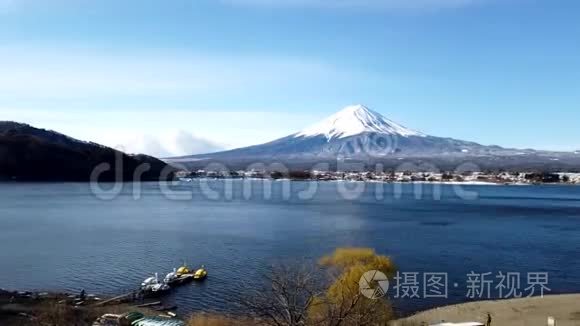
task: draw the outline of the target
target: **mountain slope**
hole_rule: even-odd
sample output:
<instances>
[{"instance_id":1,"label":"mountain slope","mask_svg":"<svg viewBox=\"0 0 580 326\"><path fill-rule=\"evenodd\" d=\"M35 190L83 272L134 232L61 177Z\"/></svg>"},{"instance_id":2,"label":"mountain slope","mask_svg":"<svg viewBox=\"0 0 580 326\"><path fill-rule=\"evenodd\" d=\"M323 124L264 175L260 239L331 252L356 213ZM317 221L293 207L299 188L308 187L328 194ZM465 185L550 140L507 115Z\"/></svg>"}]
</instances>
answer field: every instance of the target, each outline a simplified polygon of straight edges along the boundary
<instances>
[{"instance_id":1,"label":"mountain slope","mask_svg":"<svg viewBox=\"0 0 580 326\"><path fill-rule=\"evenodd\" d=\"M108 163L112 167L109 171L105 171L99 175L99 181L114 181L119 173L121 180L132 180L135 170L144 163L149 164L150 170L142 174L141 180L159 180L163 169L168 168L170 172L175 172L167 164L155 158L143 155L128 155L107 147L92 143L83 142L59 133L36 128L27 125L14 122L0 122L0 179L31 181L89 181L93 170L102 163ZM173 177L173 173L169 173L169 177Z\"/></svg>"},{"instance_id":2,"label":"mountain slope","mask_svg":"<svg viewBox=\"0 0 580 326\"><path fill-rule=\"evenodd\" d=\"M243 168L243 165L256 162L280 162L288 166L298 163L302 166L318 162L330 162L340 160L355 160L367 162L387 162L391 165L406 159L436 162L452 162L451 164L464 161L479 163L486 166L501 168L502 164L518 166L522 162L526 160L535 162L536 166L547 160L559 160L562 155L567 159L578 159L573 154L554 153L541 151L508 149L497 146L486 146L473 142L427 135L405 127L384 117L362 105L353 105L344 109L322 121L292 135L268 143L222 152L177 158L169 161L177 161L193 167L202 167L204 163L217 161L231 166ZM554 161L549 162L554 166Z\"/></svg>"}]
</instances>

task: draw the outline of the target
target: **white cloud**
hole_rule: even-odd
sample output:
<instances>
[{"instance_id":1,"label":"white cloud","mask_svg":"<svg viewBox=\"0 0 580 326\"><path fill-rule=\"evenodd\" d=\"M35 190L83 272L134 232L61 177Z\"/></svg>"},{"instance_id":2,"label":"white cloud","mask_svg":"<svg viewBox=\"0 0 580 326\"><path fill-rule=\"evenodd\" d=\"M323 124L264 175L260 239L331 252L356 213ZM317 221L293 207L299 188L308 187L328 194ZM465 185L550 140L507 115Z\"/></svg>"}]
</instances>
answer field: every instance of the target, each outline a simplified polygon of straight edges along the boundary
<instances>
[{"instance_id":1,"label":"white cloud","mask_svg":"<svg viewBox=\"0 0 580 326\"><path fill-rule=\"evenodd\" d=\"M424 10L441 9L461 7L483 1L485 0L220 0L223 2L236 5L269 6L272 7L301 7L324 8L350 8L371 9L394 10Z\"/></svg>"},{"instance_id":2,"label":"white cloud","mask_svg":"<svg viewBox=\"0 0 580 326\"><path fill-rule=\"evenodd\" d=\"M158 135L144 134L132 135L131 139L126 140L120 147L123 147L124 151L130 153L143 153L161 158L168 157L181 156L214 152L219 151L224 149L224 147L210 140L196 136L189 132L182 130L175 130Z\"/></svg>"},{"instance_id":3,"label":"white cloud","mask_svg":"<svg viewBox=\"0 0 580 326\"><path fill-rule=\"evenodd\" d=\"M130 153L143 153L159 157L179 156L204 153L252 145L269 141L288 135L302 128L319 117L306 114L283 113L272 110L259 110L240 112L233 112L208 108L176 109L139 110L135 109L95 110L56 110L0 107L0 120L9 120L27 123L39 128L54 130L82 140L95 142Z\"/></svg>"},{"instance_id":4,"label":"white cloud","mask_svg":"<svg viewBox=\"0 0 580 326\"><path fill-rule=\"evenodd\" d=\"M325 85L351 85L353 80L368 79L366 74L340 69L328 64L302 58L284 57L195 55L191 53L152 51L145 53L101 53L95 49L35 46L0 46L0 120L11 120L28 123L41 128L52 129L83 140L92 141L113 147L120 147L129 152L151 154L155 156L178 156L246 146L269 141L296 131L311 123L312 118L307 114L282 113L280 108L248 108L248 96L262 98L283 90L284 96L290 97L292 93L317 95L325 90ZM234 109L207 107L204 102L230 102L232 98L241 100L225 104Z\"/></svg>"}]
</instances>

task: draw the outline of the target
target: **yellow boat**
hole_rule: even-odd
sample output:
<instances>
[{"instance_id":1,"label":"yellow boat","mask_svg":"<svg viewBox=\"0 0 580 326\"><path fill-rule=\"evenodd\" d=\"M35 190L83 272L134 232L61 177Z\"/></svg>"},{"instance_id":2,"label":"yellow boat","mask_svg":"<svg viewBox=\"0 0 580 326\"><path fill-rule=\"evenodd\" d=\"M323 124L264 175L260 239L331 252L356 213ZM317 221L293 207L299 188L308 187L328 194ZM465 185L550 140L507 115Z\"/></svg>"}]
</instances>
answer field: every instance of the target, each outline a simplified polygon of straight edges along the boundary
<instances>
[{"instance_id":1,"label":"yellow boat","mask_svg":"<svg viewBox=\"0 0 580 326\"><path fill-rule=\"evenodd\" d=\"M205 265L203 265L198 269L194 272L188 268L186 264L184 263L181 267L176 270L175 273L176 277L180 279L191 279L198 281L204 280L207 277L208 273L206 269L205 270Z\"/></svg>"},{"instance_id":2,"label":"yellow boat","mask_svg":"<svg viewBox=\"0 0 580 326\"><path fill-rule=\"evenodd\" d=\"M179 277L180 276L188 274L191 274L191 272L188 267L184 264L184 265L177 269L176 273Z\"/></svg>"},{"instance_id":3,"label":"yellow boat","mask_svg":"<svg viewBox=\"0 0 580 326\"><path fill-rule=\"evenodd\" d=\"M203 265L197 270L196 270L193 276L193 279L198 281L202 280L206 278L208 273L207 272L204 265Z\"/></svg>"}]
</instances>

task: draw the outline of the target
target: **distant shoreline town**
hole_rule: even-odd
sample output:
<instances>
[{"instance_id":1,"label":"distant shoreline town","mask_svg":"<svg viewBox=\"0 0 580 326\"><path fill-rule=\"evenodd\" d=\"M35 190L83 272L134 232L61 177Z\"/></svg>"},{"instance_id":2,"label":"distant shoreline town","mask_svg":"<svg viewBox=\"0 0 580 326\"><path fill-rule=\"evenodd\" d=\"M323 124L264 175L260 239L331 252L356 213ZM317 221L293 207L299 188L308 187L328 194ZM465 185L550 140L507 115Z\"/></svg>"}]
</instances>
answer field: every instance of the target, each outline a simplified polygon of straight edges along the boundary
<instances>
[{"instance_id":1,"label":"distant shoreline town","mask_svg":"<svg viewBox=\"0 0 580 326\"><path fill-rule=\"evenodd\" d=\"M282 172L253 170L222 171L198 170L196 171L182 171L177 173L178 178L183 181L189 181L202 178L225 179L269 179L276 180L283 179L300 181L348 181L371 182L400 183L438 183L484 185L528 185L559 184L580 185L580 173L541 173L519 172L468 172L462 173L446 172L442 173L426 172L375 172L297 171Z\"/></svg>"}]
</instances>

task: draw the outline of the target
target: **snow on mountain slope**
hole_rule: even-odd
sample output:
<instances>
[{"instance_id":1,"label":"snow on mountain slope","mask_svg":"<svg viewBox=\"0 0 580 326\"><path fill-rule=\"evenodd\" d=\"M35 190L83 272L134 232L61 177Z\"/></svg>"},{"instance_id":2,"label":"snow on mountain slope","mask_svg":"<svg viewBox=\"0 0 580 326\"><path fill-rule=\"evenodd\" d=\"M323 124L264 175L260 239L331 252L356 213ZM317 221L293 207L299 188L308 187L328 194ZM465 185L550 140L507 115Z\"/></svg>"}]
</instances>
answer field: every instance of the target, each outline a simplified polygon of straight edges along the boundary
<instances>
[{"instance_id":1,"label":"snow on mountain slope","mask_svg":"<svg viewBox=\"0 0 580 326\"><path fill-rule=\"evenodd\" d=\"M301 131L294 135L294 137L306 137L325 136L327 140L344 138L364 133L375 133L393 135L405 137L414 136L425 137L425 135L407 128L392 121L373 111L362 105L355 105L347 107L324 120Z\"/></svg>"},{"instance_id":2,"label":"snow on mountain slope","mask_svg":"<svg viewBox=\"0 0 580 326\"><path fill-rule=\"evenodd\" d=\"M341 163L358 161L367 164L384 163L384 167L399 168L403 163L414 162L435 167L434 171L453 170L464 163L475 164L483 169L527 169L536 170L545 168L562 170L571 167L577 168L579 160L578 155L573 154L504 148L499 146L488 146L469 141L428 135L409 129L386 118L362 105L356 105L347 107L326 119L297 133L262 144L220 152L168 159L168 162L177 162L185 164L191 169L206 169L209 164L217 162L231 169L247 169L257 163L280 163L289 168L305 170L313 168L317 163L327 163L339 170Z\"/></svg>"},{"instance_id":3,"label":"snow on mountain slope","mask_svg":"<svg viewBox=\"0 0 580 326\"><path fill-rule=\"evenodd\" d=\"M318 123L297 133L263 144L210 154L189 156L192 158L212 158L251 159L274 158L282 160L349 158L385 157L390 155L407 156L432 155L447 155L488 154L496 149L483 146L475 143L447 138L433 137L407 128L390 120L362 105L355 105L347 107Z\"/></svg>"}]
</instances>

